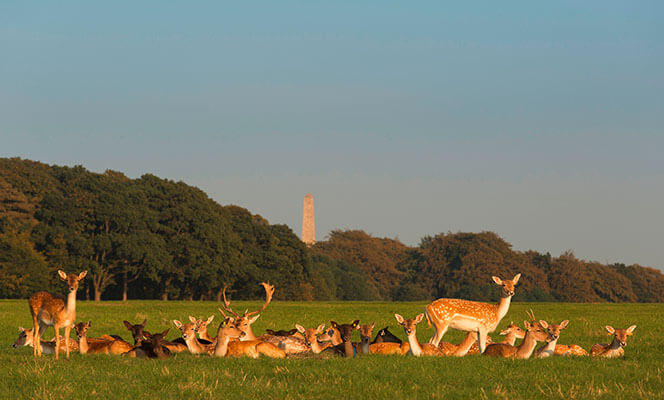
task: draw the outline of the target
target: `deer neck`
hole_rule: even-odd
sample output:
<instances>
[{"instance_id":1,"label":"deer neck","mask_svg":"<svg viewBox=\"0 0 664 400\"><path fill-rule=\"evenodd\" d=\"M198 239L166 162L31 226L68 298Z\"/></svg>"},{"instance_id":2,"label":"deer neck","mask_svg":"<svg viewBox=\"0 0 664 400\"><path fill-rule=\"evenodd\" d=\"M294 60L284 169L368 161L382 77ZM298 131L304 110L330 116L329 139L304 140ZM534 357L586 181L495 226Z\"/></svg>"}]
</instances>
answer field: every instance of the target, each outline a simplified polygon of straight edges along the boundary
<instances>
[{"instance_id":1,"label":"deer neck","mask_svg":"<svg viewBox=\"0 0 664 400\"><path fill-rule=\"evenodd\" d=\"M220 357L225 357L227 353L228 349L228 344L230 340L230 337L223 335L220 333L218 336L217 341L214 352L215 356Z\"/></svg>"},{"instance_id":2,"label":"deer neck","mask_svg":"<svg viewBox=\"0 0 664 400\"><path fill-rule=\"evenodd\" d=\"M621 346L619 341L615 335L614 334L613 340L607 349L607 351L609 350L613 350L613 351L617 350L622 347Z\"/></svg>"},{"instance_id":3,"label":"deer neck","mask_svg":"<svg viewBox=\"0 0 664 400\"><path fill-rule=\"evenodd\" d=\"M422 355L422 350L421 346L417 340L415 331L414 331L409 335L408 336L408 341L410 346L410 350L413 355L418 357Z\"/></svg>"},{"instance_id":4,"label":"deer neck","mask_svg":"<svg viewBox=\"0 0 664 400\"><path fill-rule=\"evenodd\" d=\"M509 332L506 336L502 343L508 344L512 346L514 346L516 339L516 332Z\"/></svg>"},{"instance_id":5,"label":"deer neck","mask_svg":"<svg viewBox=\"0 0 664 400\"><path fill-rule=\"evenodd\" d=\"M343 347L344 353L346 357L353 358L355 354L355 350L353 346L351 341L350 340L348 341L344 341L343 343Z\"/></svg>"},{"instance_id":6,"label":"deer neck","mask_svg":"<svg viewBox=\"0 0 664 400\"><path fill-rule=\"evenodd\" d=\"M508 296L506 297L502 297L497 305L497 311L498 321L502 320L502 319L507 313L509 309L511 301L512 296Z\"/></svg>"},{"instance_id":7,"label":"deer neck","mask_svg":"<svg viewBox=\"0 0 664 400\"><path fill-rule=\"evenodd\" d=\"M205 350L201 344L199 343L194 334L194 335L189 336L185 341L190 352L196 354L205 352Z\"/></svg>"},{"instance_id":8,"label":"deer neck","mask_svg":"<svg viewBox=\"0 0 664 400\"><path fill-rule=\"evenodd\" d=\"M79 348L80 354L85 354L88 352L89 348L87 338L87 336L83 335L79 340Z\"/></svg>"},{"instance_id":9,"label":"deer neck","mask_svg":"<svg viewBox=\"0 0 664 400\"><path fill-rule=\"evenodd\" d=\"M361 343L361 350L362 354L370 354L370 344L369 340L362 340Z\"/></svg>"},{"instance_id":10,"label":"deer neck","mask_svg":"<svg viewBox=\"0 0 664 400\"><path fill-rule=\"evenodd\" d=\"M553 356L557 342L558 339L556 339L549 342L548 342L543 346L537 350L537 356L544 357L546 357Z\"/></svg>"},{"instance_id":11,"label":"deer neck","mask_svg":"<svg viewBox=\"0 0 664 400\"><path fill-rule=\"evenodd\" d=\"M66 303L65 307L65 311L67 315L72 316L72 323L75 318L76 310L76 295L77 291L75 289L74 291L70 291L68 294Z\"/></svg>"},{"instance_id":12,"label":"deer neck","mask_svg":"<svg viewBox=\"0 0 664 400\"><path fill-rule=\"evenodd\" d=\"M515 355L516 358L522 358L526 359L531 356L536 346L537 342L533 333L532 335L531 332L527 332L522 343L517 347L517 351Z\"/></svg>"},{"instance_id":13,"label":"deer neck","mask_svg":"<svg viewBox=\"0 0 664 400\"><path fill-rule=\"evenodd\" d=\"M199 338L210 342L214 342L214 340L210 337L206 328L205 329L198 332L199 336Z\"/></svg>"}]
</instances>

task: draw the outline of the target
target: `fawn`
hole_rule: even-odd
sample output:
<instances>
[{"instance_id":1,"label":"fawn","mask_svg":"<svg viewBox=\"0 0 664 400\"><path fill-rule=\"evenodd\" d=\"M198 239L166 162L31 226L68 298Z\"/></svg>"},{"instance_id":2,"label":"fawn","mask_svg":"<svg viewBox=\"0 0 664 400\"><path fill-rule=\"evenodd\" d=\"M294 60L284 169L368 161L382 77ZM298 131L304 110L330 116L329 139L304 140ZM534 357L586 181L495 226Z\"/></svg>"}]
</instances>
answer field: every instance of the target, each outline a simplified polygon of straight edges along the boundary
<instances>
[{"instance_id":1,"label":"fawn","mask_svg":"<svg viewBox=\"0 0 664 400\"><path fill-rule=\"evenodd\" d=\"M553 324L549 324L547 329L552 338L553 339L549 341L535 352L535 358L544 358L552 356L555 354L555 349L557 345L557 340L559 339L561 330L564 330L567 326L569 322L568 320L563 320L559 325Z\"/></svg>"},{"instance_id":2,"label":"fawn","mask_svg":"<svg viewBox=\"0 0 664 400\"><path fill-rule=\"evenodd\" d=\"M609 344L596 344L592 346L590 355L611 358L624 356L624 352L623 348L627 345L626 341L628 336L632 336L636 325L632 325L626 329L615 329L611 326L608 325L604 327L613 337L613 341Z\"/></svg>"},{"instance_id":3,"label":"fawn","mask_svg":"<svg viewBox=\"0 0 664 400\"><path fill-rule=\"evenodd\" d=\"M406 350L406 346L402 346L402 355L409 350L411 354L418 357L422 355L431 356L442 356L444 355L437 346L429 343L422 345L418 342L416 335L416 325L420 323L424 317L423 312L412 319L405 319L399 314L395 314L395 317L398 323L403 327L408 340L408 350Z\"/></svg>"},{"instance_id":4,"label":"fawn","mask_svg":"<svg viewBox=\"0 0 664 400\"><path fill-rule=\"evenodd\" d=\"M59 359L60 335L60 330L63 326L65 330L65 341L66 357L69 358L70 348L69 343L70 331L76 317L76 293L80 282L86 275L88 271L84 271L79 274L67 274L61 270L58 270L58 274L61 280L65 281L68 285L69 291L66 302L62 299L54 296L47 292L43 291L33 294L29 299L29 305L33 320L33 344L37 344L34 348L34 355L41 356L42 352L40 338L47 326L53 326L55 331L55 358Z\"/></svg>"}]
</instances>

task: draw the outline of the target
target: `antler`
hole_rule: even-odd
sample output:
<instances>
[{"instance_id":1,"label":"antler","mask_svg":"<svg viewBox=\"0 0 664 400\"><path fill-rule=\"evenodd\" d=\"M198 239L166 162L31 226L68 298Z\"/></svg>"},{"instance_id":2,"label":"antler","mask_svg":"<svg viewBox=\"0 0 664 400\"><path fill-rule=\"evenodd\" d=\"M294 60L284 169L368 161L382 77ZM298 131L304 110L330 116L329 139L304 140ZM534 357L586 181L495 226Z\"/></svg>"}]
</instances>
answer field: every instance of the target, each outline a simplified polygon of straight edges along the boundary
<instances>
[{"instance_id":1,"label":"antler","mask_svg":"<svg viewBox=\"0 0 664 400\"><path fill-rule=\"evenodd\" d=\"M226 289L230 285L226 284L223 289L222 295L223 293L224 308L225 310L235 316L235 319L241 317L230 308L230 301L227 300L226 295ZM225 317L226 317L222 310L221 314Z\"/></svg>"},{"instance_id":2,"label":"antler","mask_svg":"<svg viewBox=\"0 0 664 400\"><path fill-rule=\"evenodd\" d=\"M533 310L531 308L528 313L527 311L527 316L531 319L531 323L532 322L536 321Z\"/></svg>"},{"instance_id":3,"label":"antler","mask_svg":"<svg viewBox=\"0 0 664 400\"><path fill-rule=\"evenodd\" d=\"M262 307L262 308L256 311L248 313L246 311L244 315L246 317L257 314L263 311L271 301L273 295L275 290L274 286L269 283L262 282L259 284L264 287L266 294L266 301Z\"/></svg>"}]
</instances>

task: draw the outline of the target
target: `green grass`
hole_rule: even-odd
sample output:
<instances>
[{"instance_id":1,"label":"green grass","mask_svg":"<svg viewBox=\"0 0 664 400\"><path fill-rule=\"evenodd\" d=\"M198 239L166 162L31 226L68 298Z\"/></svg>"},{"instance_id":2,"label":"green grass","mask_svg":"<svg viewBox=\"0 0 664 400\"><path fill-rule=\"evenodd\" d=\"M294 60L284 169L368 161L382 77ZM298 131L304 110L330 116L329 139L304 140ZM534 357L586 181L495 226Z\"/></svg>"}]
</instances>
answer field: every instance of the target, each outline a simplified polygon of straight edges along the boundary
<instances>
[{"instance_id":1,"label":"green grass","mask_svg":"<svg viewBox=\"0 0 664 400\"><path fill-rule=\"evenodd\" d=\"M262 398L369 398L487 398L494 399L566 398L570 399L601 398L609 399L662 398L664 390L664 321L664 304L587 304L515 303L498 328L505 327L511 320L522 324L530 307L538 318L557 323L568 318L571 326L561 335L560 343L574 343L589 349L592 344L611 340L602 327L608 324L621 329L636 323L635 335L629 339L625 357L621 359L575 358L557 358L537 360L504 360L474 356L459 358L423 358L376 355L351 359L222 359L181 354L167 360L146 360L117 357L73 354L70 359L57 360L48 355L35 359L30 348L12 349L11 345L18 335L17 326L32 327L27 301L0 300L1 336L5 345L0 348L0 398L70 399L75 398ZM396 311L409 319L423 311L425 303L328 302L320 303L272 302L254 325L257 335L267 328L286 329L298 323L310 328L333 319L342 324L358 318L364 323L375 321L377 329L389 324L392 332L404 338L403 330L397 326L393 316ZM148 318L147 329L155 332L170 328L169 338L175 338L179 333L170 321L174 319L186 320L191 315L204 318L215 313L214 329L219 321L218 304L211 302L131 301L127 303L115 302L77 302L78 320L93 320L90 337L116 333L131 339L121 323L125 318L136 323ZM418 326L418 338L425 343L433 332L423 323ZM233 304L236 310L257 309L261 302L238 302ZM450 329L443 340L459 342L464 334ZM52 327L44 337L52 337Z\"/></svg>"}]
</instances>

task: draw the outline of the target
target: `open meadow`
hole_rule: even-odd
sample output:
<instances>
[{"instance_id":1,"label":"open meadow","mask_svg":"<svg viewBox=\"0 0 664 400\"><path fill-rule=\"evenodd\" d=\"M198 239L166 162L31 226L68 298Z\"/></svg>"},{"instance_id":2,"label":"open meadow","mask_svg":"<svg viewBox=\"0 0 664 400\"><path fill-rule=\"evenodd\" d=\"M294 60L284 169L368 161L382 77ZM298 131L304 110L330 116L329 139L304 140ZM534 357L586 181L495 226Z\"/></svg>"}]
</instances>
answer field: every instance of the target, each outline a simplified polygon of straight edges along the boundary
<instances>
[{"instance_id":1,"label":"open meadow","mask_svg":"<svg viewBox=\"0 0 664 400\"><path fill-rule=\"evenodd\" d=\"M630 337L622 359L605 359L586 357L562 357L534 360L507 360L476 356L441 358L372 355L350 359L222 359L181 353L167 360L131 359L115 356L73 354L69 360L63 358L57 361L49 354L35 360L30 347L15 349L11 347L18 334L17 326L32 327L27 300L0 300L0 316L4 322L0 328L3 345L0 350L1 398L71 399L76 398L231 398L351 398L362 399L385 398L475 398L479 399L584 398L662 398L664 394L664 321L664 304L612 304L514 303L492 337L499 341L498 331L512 321L523 324L527 310L532 309L536 317L555 323L570 319L569 328L562 332L559 344L579 344L587 350L595 343L609 343L611 339L603 328L608 324L620 329L637 324L634 335ZM389 303L371 302L285 302L273 301L253 326L257 335L267 329L291 329L296 322L310 328L333 320L343 324L359 318L362 323L376 322L376 331L385 326L402 339L406 339L403 330L394 320L394 312L410 318L424 311L424 302ZM93 321L88 337L117 333L131 342L131 336L121 323L125 319L137 324L147 317L147 331L156 332L170 328L168 338L173 339L180 335L171 320L216 315L209 332L214 335L220 319L217 303L168 301L91 302L79 301L77 305L77 321ZM427 342L433 331L423 322L417 331L420 342ZM235 310L258 309L262 303L235 301ZM464 334L451 329L442 340L458 343ZM54 331L49 327L44 337L51 338ZM354 340L359 341L359 332L354 332Z\"/></svg>"}]
</instances>

